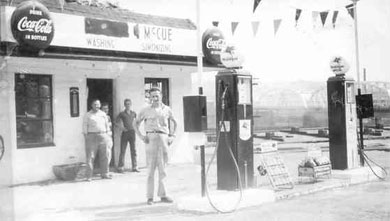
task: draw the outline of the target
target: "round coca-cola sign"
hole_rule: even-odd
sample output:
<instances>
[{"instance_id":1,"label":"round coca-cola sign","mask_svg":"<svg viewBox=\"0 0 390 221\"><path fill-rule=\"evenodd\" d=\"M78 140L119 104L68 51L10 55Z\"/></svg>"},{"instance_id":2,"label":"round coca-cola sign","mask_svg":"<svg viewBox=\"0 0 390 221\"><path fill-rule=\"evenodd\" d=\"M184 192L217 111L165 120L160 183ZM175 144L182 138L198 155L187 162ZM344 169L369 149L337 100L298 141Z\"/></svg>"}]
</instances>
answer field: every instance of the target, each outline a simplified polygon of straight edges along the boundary
<instances>
[{"instance_id":1,"label":"round coca-cola sign","mask_svg":"<svg viewBox=\"0 0 390 221\"><path fill-rule=\"evenodd\" d=\"M13 36L20 45L36 49L43 49L47 48L50 44L53 38L54 34L54 28L52 19L51 19L49 10L42 4L36 1L26 1L18 5L11 17L11 28Z\"/></svg>"},{"instance_id":2,"label":"round coca-cola sign","mask_svg":"<svg viewBox=\"0 0 390 221\"><path fill-rule=\"evenodd\" d=\"M226 47L226 42L224 38L223 33L218 29L214 27L214 28L207 29L203 34L202 39L202 48L203 54L207 60L213 64L219 64L221 63L220 56L222 49Z\"/></svg>"}]
</instances>

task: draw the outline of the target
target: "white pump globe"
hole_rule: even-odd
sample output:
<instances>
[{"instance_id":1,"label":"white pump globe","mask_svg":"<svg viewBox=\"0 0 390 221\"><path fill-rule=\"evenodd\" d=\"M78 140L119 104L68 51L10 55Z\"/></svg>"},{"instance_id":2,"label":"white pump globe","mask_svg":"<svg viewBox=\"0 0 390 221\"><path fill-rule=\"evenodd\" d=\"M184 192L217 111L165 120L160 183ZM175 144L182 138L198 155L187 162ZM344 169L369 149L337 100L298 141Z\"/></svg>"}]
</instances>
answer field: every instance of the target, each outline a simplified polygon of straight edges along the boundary
<instances>
[{"instance_id":1,"label":"white pump globe","mask_svg":"<svg viewBox=\"0 0 390 221\"><path fill-rule=\"evenodd\" d=\"M330 63L330 67L332 71L336 76L339 75L343 75L348 71L350 67L348 63L345 58L344 58L340 56L335 56L331 58Z\"/></svg>"},{"instance_id":2,"label":"white pump globe","mask_svg":"<svg viewBox=\"0 0 390 221\"><path fill-rule=\"evenodd\" d=\"M235 46L231 45L227 45L227 46L223 48L220 55L221 63L227 68L241 68L244 61L244 56L237 50Z\"/></svg>"}]
</instances>

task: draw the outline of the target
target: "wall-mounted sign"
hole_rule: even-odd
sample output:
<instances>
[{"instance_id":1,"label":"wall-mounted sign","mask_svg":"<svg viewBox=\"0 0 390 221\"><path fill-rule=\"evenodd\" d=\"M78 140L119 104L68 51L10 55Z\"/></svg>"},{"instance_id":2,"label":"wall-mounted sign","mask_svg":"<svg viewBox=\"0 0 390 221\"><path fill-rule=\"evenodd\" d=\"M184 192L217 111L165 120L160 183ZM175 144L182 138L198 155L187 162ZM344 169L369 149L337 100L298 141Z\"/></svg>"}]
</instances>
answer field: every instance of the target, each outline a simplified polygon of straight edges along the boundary
<instances>
[{"instance_id":1,"label":"wall-mounted sign","mask_svg":"<svg viewBox=\"0 0 390 221\"><path fill-rule=\"evenodd\" d=\"M330 62L330 67L332 71L333 71L336 76L341 75L345 75L346 71L347 73L350 67L346 60L342 57L340 56L336 56L332 58Z\"/></svg>"},{"instance_id":2,"label":"wall-mounted sign","mask_svg":"<svg viewBox=\"0 0 390 221\"><path fill-rule=\"evenodd\" d=\"M207 60L213 64L220 64L221 62L221 57L220 59L221 52L226 46L226 42L222 32L218 29L214 27L209 29L208 29L203 33L202 40L202 48L203 54Z\"/></svg>"},{"instance_id":3,"label":"wall-mounted sign","mask_svg":"<svg viewBox=\"0 0 390 221\"><path fill-rule=\"evenodd\" d=\"M134 25L134 32L133 30L134 35L140 42L141 50L144 52L155 52L167 54L171 54L174 50L174 43L177 39L177 35L173 29L173 28L169 27L157 26L141 24Z\"/></svg>"},{"instance_id":4,"label":"wall-mounted sign","mask_svg":"<svg viewBox=\"0 0 390 221\"><path fill-rule=\"evenodd\" d=\"M11 17L11 28L13 36L20 45L36 49L43 49L47 48L50 44L53 38L54 34L54 28L52 19L51 19L49 10L42 4L36 1L24 1L15 9Z\"/></svg>"},{"instance_id":5,"label":"wall-mounted sign","mask_svg":"<svg viewBox=\"0 0 390 221\"><path fill-rule=\"evenodd\" d=\"M87 18L84 16L65 14L63 13L49 12L53 22L55 21L55 33L49 46L55 46L110 51L133 52L141 53L186 56L197 56L196 41L196 29L191 27L185 28L170 27L168 23L167 26L163 26L130 22L123 22L112 20ZM21 42L14 37L10 26L0 25L0 37L2 42ZM0 6L1 16L6 21L10 21L13 14L18 9L11 6Z\"/></svg>"},{"instance_id":6,"label":"wall-mounted sign","mask_svg":"<svg viewBox=\"0 0 390 221\"><path fill-rule=\"evenodd\" d=\"M125 22L113 21L100 19L88 18L86 16L85 21L85 33L87 34L102 35L116 37L129 37L129 28L127 23Z\"/></svg>"},{"instance_id":7,"label":"wall-mounted sign","mask_svg":"<svg viewBox=\"0 0 390 221\"><path fill-rule=\"evenodd\" d=\"M70 113L71 117L78 117L79 115L79 88L77 87L71 87L69 91L70 101Z\"/></svg>"}]
</instances>

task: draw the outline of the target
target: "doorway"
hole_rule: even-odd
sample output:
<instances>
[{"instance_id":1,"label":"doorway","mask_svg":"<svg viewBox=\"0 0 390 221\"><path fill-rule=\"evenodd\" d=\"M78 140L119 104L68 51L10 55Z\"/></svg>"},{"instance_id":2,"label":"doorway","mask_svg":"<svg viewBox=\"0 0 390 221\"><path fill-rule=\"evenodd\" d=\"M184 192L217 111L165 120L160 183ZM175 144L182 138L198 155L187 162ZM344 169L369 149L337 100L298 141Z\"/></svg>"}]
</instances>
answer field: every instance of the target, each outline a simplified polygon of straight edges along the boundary
<instances>
[{"instance_id":1,"label":"doorway","mask_svg":"<svg viewBox=\"0 0 390 221\"><path fill-rule=\"evenodd\" d=\"M113 79L92 79L88 78L87 81L88 96L87 97L87 110L88 112L91 108L90 104L92 100L97 99L99 99L101 103L105 103L104 102L108 103L109 107L109 115L112 121L114 120L113 111ZM115 167L114 146L111 150L111 156L110 167ZM98 170L99 166L99 157L98 154L95 158L94 167L94 172L100 170ZM114 138L114 134L112 135ZM113 132L114 133L114 129Z\"/></svg>"}]
</instances>

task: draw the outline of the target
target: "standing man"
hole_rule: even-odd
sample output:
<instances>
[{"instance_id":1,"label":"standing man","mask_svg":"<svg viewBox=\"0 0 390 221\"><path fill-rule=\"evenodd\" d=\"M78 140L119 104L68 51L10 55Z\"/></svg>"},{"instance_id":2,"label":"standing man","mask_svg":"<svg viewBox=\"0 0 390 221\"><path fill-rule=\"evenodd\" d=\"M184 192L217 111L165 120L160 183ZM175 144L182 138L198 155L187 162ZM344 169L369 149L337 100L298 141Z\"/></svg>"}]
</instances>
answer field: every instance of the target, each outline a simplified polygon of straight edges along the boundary
<instances>
[{"instance_id":1,"label":"standing man","mask_svg":"<svg viewBox=\"0 0 390 221\"><path fill-rule=\"evenodd\" d=\"M108 132L107 132L111 140L111 146L109 148L108 165L109 163L109 166L112 158L113 137L112 126L112 122L111 118L109 114L109 104L106 102L102 102L101 106L101 110L105 113L106 113L108 120L109 128Z\"/></svg>"},{"instance_id":2,"label":"standing man","mask_svg":"<svg viewBox=\"0 0 390 221\"><path fill-rule=\"evenodd\" d=\"M162 95L159 88L152 88L150 91L151 105L148 106L142 109L134 122L135 133L143 140L146 145L146 156L148 169L147 186L147 204L149 205L153 204L154 188L154 176L156 168L158 169L159 182L157 195L160 197L162 202L171 203L174 201L167 196L164 182L165 176L166 178L165 166L168 160L168 155L167 150L174 138L177 125L177 123L169 107L162 103ZM144 135L140 133L139 128L141 122L144 122L144 127L146 134ZM169 128L169 122L173 122L173 128Z\"/></svg>"},{"instance_id":3,"label":"standing man","mask_svg":"<svg viewBox=\"0 0 390 221\"><path fill-rule=\"evenodd\" d=\"M111 179L111 176L107 173L109 173L109 164L110 148L112 145L112 139L108 133L110 129L108 119L106 113L100 110L101 105L99 100L96 99L91 102L91 110L85 114L83 121L83 133L85 138L86 144L86 161L88 168L87 172L86 181L90 181L93 173L93 165L96 154L99 153L101 174L102 179Z\"/></svg>"},{"instance_id":4,"label":"standing man","mask_svg":"<svg viewBox=\"0 0 390 221\"><path fill-rule=\"evenodd\" d=\"M102 102L101 106L101 110L105 113L106 113L108 119L109 129L108 133L111 137L112 135L112 123L111 118L109 114L109 104L106 102Z\"/></svg>"},{"instance_id":5,"label":"standing man","mask_svg":"<svg viewBox=\"0 0 390 221\"><path fill-rule=\"evenodd\" d=\"M137 157L135 141L135 131L133 126L133 122L136 117L136 113L131 110L132 101L128 98L124 100L124 104L125 108L124 111L120 112L116 118L115 125L119 127L122 131L120 142L120 153L118 167L118 172L123 173L124 171L125 155L127 147L128 143L130 147L131 160L132 166L132 172L139 172L137 165ZM121 120L123 124L119 124Z\"/></svg>"}]
</instances>

